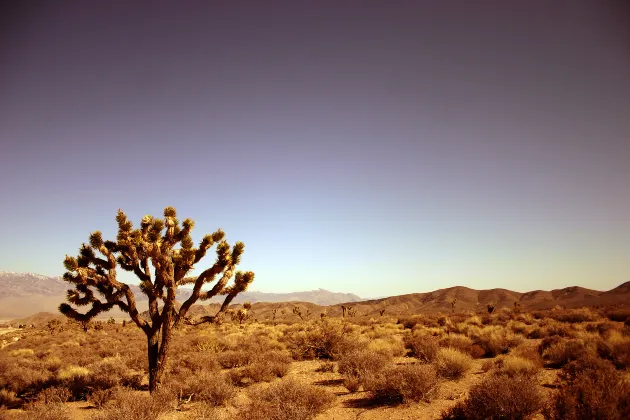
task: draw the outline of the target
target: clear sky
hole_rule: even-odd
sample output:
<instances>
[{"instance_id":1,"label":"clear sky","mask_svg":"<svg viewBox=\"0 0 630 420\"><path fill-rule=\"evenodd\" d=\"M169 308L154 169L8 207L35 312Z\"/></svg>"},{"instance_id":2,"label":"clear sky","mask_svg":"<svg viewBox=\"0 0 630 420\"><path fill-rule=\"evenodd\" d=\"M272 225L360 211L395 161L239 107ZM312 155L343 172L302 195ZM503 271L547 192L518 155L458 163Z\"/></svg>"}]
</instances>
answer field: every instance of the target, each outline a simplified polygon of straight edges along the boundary
<instances>
[{"instance_id":1,"label":"clear sky","mask_svg":"<svg viewBox=\"0 0 630 420\"><path fill-rule=\"evenodd\" d=\"M74 254L95 228L114 239L116 210L121 207L136 224L145 213L159 215L168 204L197 222L193 240L222 226L231 242L245 241L246 250L241 267L258 273L251 289L272 292L324 289L373 297L425 291L457 285L518 290L549 289L577 285L606 291L630 279L630 14L628 2L598 1L426 1L114 2L3 2L0 17L0 269L60 276L65 253Z\"/></svg>"}]
</instances>

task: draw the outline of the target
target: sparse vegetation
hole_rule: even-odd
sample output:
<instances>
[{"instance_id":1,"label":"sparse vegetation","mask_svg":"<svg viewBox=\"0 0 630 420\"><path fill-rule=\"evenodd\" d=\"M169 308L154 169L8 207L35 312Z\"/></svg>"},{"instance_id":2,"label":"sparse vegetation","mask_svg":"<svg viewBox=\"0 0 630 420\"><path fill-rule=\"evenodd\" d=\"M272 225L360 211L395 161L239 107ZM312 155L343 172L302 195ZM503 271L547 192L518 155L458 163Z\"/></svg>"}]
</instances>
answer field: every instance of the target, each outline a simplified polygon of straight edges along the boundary
<instances>
[{"instance_id":1,"label":"sparse vegetation","mask_svg":"<svg viewBox=\"0 0 630 420\"><path fill-rule=\"evenodd\" d=\"M162 387L152 397L147 392L149 375L143 333L136 328L122 328L122 322L101 322L102 329L91 328L85 333L81 322L64 323L50 335L50 323L18 332L20 339L0 348L0 409L10 418L73 418L75 400L96 408L85 415L95 419L156 418L178 410L189 413L191 418L312 418L334 406L334 410L360 410L385 404L393 406L401 404L421 415L423 408L455 399L464 392L468 394L443 412L444 419L524 419L543 415L552 419L627 418L629 336L623 323L600 317L593 321L571 323L556 319L560 310L529 312L502 308L490 314L427 314L411 316L398 325L395 319L378 316L368 322L347 315L345 320L334 316L300 320L297 315L283 322L229 321L194 326L183 324L172 332L171 356L167 361ZM526 338L537 328L543 338ZM545 390L542 385L557 387L554 391ZM336 397L346 402L334 404ZM590 315L578 319L594 319Z\"/></svg>"}]
</instances>

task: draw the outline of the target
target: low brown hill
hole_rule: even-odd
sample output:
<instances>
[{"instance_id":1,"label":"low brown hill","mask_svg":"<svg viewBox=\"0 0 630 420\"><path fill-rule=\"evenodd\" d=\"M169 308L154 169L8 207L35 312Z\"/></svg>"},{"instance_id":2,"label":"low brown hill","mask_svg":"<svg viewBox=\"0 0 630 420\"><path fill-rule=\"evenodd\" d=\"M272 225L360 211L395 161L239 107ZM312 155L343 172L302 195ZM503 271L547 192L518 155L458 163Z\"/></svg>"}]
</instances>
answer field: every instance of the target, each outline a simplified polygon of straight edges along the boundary
<instances>
[{"instance_id":1,"label":"low brown hill","mask_svg":"<svg viewBox=\"0 0 630 420\"><path fill-rule=\"evenodd\" d=\"M519 303L524 310L546 309L556 307L573 308L585 306L606 306L630 303L630 282L606 292L601 292L580 287L570 287L548 291L535 291L524 293L501 289L477 290L464 287L453 287L426 293L417 293L343 304L355 310L357 317L379 317L381 310L385 309L386 315L401 316L420 313L451 312L451 301L456 298L455 311L487 312L487 304L492 304L496 309L513 307L515 302ZM270 320L273 316L273 310L276 309L276 321L297 321L299 317L291 312L297 305L305 315L310 310L310 320L322 313L332 317L342 317L342 304L324 306L301 302L285 302L283 303L255 303L252 307L252 317L261 320ZM218 304L206 309L196 309L199 313L212 314L218 310ZM239 304L233 308L241 308Z\"/></svg>"},{"instance_id":2,"label":"low brown hill","mask_svg":"<svg viewBox=\"0 0 630 420\"><path fill-rule=\"evenodd\" d=\"M25 318L17 319L10 321L10 325L26 325L28 326L33 325L37 327L41 327L46 325L50 320L57 319L64 320L64 316L60 314L57 314L49 312L39 312L35 314Z\"/></svg>"}]
</instances>

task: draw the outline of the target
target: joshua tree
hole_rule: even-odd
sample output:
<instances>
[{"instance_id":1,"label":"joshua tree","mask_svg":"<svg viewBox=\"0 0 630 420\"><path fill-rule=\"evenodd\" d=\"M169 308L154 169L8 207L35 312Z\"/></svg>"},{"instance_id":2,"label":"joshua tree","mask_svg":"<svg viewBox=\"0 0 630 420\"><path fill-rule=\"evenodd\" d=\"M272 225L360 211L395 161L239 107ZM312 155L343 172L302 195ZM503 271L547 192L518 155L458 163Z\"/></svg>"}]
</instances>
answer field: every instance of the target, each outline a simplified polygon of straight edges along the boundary
<instances>
[{"instance_id":1,"label":"joshua tree","mask_svg":"<svg viewBox=\"0 0 630 420\"><path fill-rule=\"evenodd\" d=\"M299 316L300 320L304 320L302 313L299 307L295 306L297 307L293 307L292 312L297 315Z\"/></svg>"},{"instance_id":2,"label":"joshua tree","mask_svg":"<svg viewBox=\"0 0 630 420\"><path fill-rule=\"evenodd\" d=\"M518 313L518 311L519 313L521 309L521 305L520 302L516 301L514 303L514 312Z\"/></svg>"},{"instance_id":3,"label":"joshua tree","mask_svg":"<svg viewBox=\"0 0 630 420\"><path fill-rule=\"evenodd\" d=\"M381 317L383 316L386 310L387 309L381 309L379 312Z\"/></svg>"},{"instance_id":4,"label":"joshua tree","mask_svg":"<svg viewBox=\"0 0 630 420\"><path fill-rule=\"evenodd\" d=\"M173 330L183 322L194 325L214 321L224 312L237 294L245 290L255 277L253 272L234 272L244 250L244 244L238 241L232 248L224 239L224 232L220 229L210 235L205 235L196 249L190 235L194 225L191 219L184 220L180 228L174 207L166 207L163 220L149 215L143 217L139 228L135 230L123 211L119 210L117 215L118 233L116 241L104 241L100 230L89 234L89 244L83 244L77 257L66 256L64 264L67 271L62 278L75 287L67 292L67 300L75 306L91 306L84 314L65 302L59 306L60 312L70 318L82 322L88 322L98 315L116 306L130 315L133 322L146 334L148 346L149 389L152 393L159 386L167 357ZM149 305L148 318L144 319L137 310L135 297L130 286L117 279L117 266L134 273L140 279L140 291L147 296ZM193 321L187 318L188 309L199 300L206 300L218 294L227 295L217 314ZM213 265L194 277L185 277L215 243L217 258ZM194 285L190 297L177 309L175 305L176 290L180 285ZM216 280L218 275L219 279L210 290L202 291L202 286ZM233 285L227 285L234 274L235 278Z\"/></svg>"},{"instance_id":5,"label":"joshua tree","mask_svg":"<svg viewBox=\"0 0 630 420\"><path fill-rule=\"evenodd\" d=\"M240 325L250 317L249 311L251 308L251 303L247 302L243 304L243 308L236 311L232 311L231 314L232 321L238 321Z\"/></svg>"},{"instance_id":6,"label":"joshua tree","mask_svg":"<svg viewBox=\"0 0 630 420\"><path fill-rule=\"evenodd\" d=\"M272 309L272 321L274 321L275 320L278 309L277 308L273 308L275 309Z\"/></svg>"},{"instance_id":7,"label":"joshua tree","mask_svg":"<svg viewBox=\"0 0 630 420\"><path fill-rule=\"evenodd\" d=\"M455 305L457 301L457 298L453 298L450 303L451 305L453 315L455 312Z\"/></svg>"},{"instance_id":8,"label":"joshua tree","mask_svg":"<svg viewBox=\"0 0 630 420\"><path fill-rule=\"evenodd\" d=\"M492 314L495 308L493 303L487 305L487 310L489 314Z\"/></svg>"}]
</instances>

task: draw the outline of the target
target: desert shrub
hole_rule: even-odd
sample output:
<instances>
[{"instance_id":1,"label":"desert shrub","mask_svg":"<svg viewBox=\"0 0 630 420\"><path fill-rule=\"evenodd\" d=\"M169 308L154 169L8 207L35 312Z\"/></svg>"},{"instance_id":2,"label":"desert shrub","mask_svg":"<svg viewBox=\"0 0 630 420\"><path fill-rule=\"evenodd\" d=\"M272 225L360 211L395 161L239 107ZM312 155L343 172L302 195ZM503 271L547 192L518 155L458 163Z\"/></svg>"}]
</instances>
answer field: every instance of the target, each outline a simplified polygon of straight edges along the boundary
<instances>
[{"instance_id":1,"label":"desert shrub","mask_svg":"<svg viewBox=\"0 0 630 420\"><path fill-rule=\"evenodd\" d=\"M561 373L563 384L552 402L545 410L545 417L554 420L571 420L594 419L620 420L630 418L630 381L622 376L609 362L597 359L570 362Z\"/></svg>"},{"instance_id":2,"label":"desert shrub","mask_svg":"<svg viewBox=\"0 0 630 420\"><path fill-rule=\"evenodd\" d=\"M483 324L482 318L480 316L476 315L472 315L464 321L465 324L478 326L482 326Z\"/></svg>"},{"instance_id":3,"label":"desert shrub","mask_svg":"<svg viewBox=\"0 0 630 420\"><path fill-rule=\"evenodd\" d=\"M465 335L459 334L448 334L440 339L439 343L441 347L450 347L459 350L464 353L470 354L473 343L472 339Z\"/></svg>"},{"instance_id":4,"label":"desert shrub","mask_svg":"<svg viewBox=\"0 0 630 420\"><path fill-rule=\"evenodd\" d=\"M26 418L30 420L71 420L72 418L67 407L63 404L59 403L47 404L37 402L37 403L27 405L25 410Z\"/></svg>"},{"instance_id":5,"label":"desert shrub","mask_svg":"<svg viewBox=\"0 0 630 420\"><path fill-rule=\"evenodd\" d=\"M529 418L543 406L543 399L536 383L525 377L491 376L471 388L468 398L442 413L442 420L521 420Z\"/></svg>"},{"instance_id":6,"label":"desert shrub","mask_svg":"<svg viewBox=\"0 0 630 420\"><path fill-rule=\"evenodd\" d=\"M275 351L276 352L268 352L258 356L249 364L243 367L231 371L229 375L232 381L236 385L247 385L264 381L269 382L276 378L285 376L289 370L291 362L291 358L284 353Z\"/></svg>"},{"instance_id":7,"label":"desert shrub","mask_svg":"<svg viewBox=\"0 0 630 420\"><path fill-rule=\"evenodd\" d=\"M558 336L559 335L555 335L553 336L549 336L542 339L538 346L538 350L539 354L543 354L545 350L563 340L562 337Z\"/></svg>"},{"instance_id":8,"label":"desert shrub","mask_svg":"<svg viewBox=\"0 0 630 420\"><path fill-rule=\"evenodd\" d=\"M5 389L13 392L19 396L37 394L41 389L45 388L50 378L50 374L43 369L33 365L24 365L20 363L4 363L0 360L0 389Z\"/></svg>"},{"instance_id":9,"label":"desert shrub","mask_svg":"<svg viewBox=\"0 0 630 420\"><path fill-rule=\"evenodd\" d=\"M11 351L9 354L14 357L26 357L33 356L35 353L33 349L27 348L22 348Z\"/></svg>"},{"instance_id":10,"label":"desert shrub","mask_svg":"<svg viewBox=\"0 0 630 420\"><path fill-rule=\"evenodd\" d=\"M429 401L436 396L439 383L439 379L435 367L431 365L409 365L395 366L389 367L380 374L369 387L371 398L379 402L394 403L392 404L410 402Z\"/></svg>"},{"instance_id":11,"label":"desert shrub","mask_svg":"<svg viewBox=\"0 0 630 420\"><path fill-rule=\"evenodd\" d=\"M90 391L91 384L90 371L84 367L70 365L58 371L57 378L59 385L68 389L72 395L72 399L77 400L84 399Z\"/></svg>"},{"instance_id":12,"label":"desert shrub","mask_svg":"<svg viewBox=\"0 0 630 420\"><path fill-rule=\"evenodd\" d=\"M508 355L504 357L497 358L494 365L495 369L493 374L498 375L504 375L512 378L517 376L534 377L538 375L540 371L540 366L530 360L521 357Z\"/></svg>"},{"instance_id":13,"label":"desert shrub","mask_svg":"<svg viewBox=\"0 0 630 420\"><path fill-rule=\"evenodd\" d=\"M123 386L135 388L139 388L142 379L142 375L128 369L123 360L119 357L107 357L99 362L89 366L90 373L89 380L90 387L94 389L107 389L119 386Z\"/></svg>"},{"instance_id":14,"label":"desert shrub","mask_svg":"<svg viewBox=\"0 0 630 420\"><path fill-rule=\"evenodd\" d=\"M344 385L352 392L356 392L362 385L366 390L369 386L381 372L391 364L391 358L381 353L378 353L367 350L362 350L342 355L338 362L338 370L344 379Z\"/></svg>"},{"instance_id":15,"label":"desert shrub","mask_svg":"<svg viewBox=\"0 0 630 420\"><path fill-rule=\"evenodd\" d=\"M609 337L605 340L601 339L596 340L596 344L597 352L602 359L610 360L618 369L622 369L630 367L630 338L624 336L616 330L612 330L606 335Z\"/></svg>"},{"instance_id":16,"label":"desert shrub","mask_svg":"<svg viewBox=\"0 0 630 420\"><path fill-rule=\"evenodd\" d=\"M218 353L216 356L216 361L224 368L234 368L244 366L251 362L254 353L242 350L228 350Z\"/></svg>"},{"instance_id":17,"label":"desert shrub","mask_svg":"<svg viewBox=\"0 0 630 420\"><path fill-rule=\"evenodd\" d=\"M201 401L212 406L218 406L223 405L236 395L236 390L228 378L226 374L215 372L201 372L187 377L182 381L180 378L167 382L167 386L176 393L177 397L184 399L190 398L195 401Z\"/></svg>"},{"instance_id":18,"label":"desert shrub","mask_svg":"<svg viewBox=\"0 0 630 420\"><path fill-rule=\"evenodd\" d=\"M610 309L605 311L604 313L606 317L612 321L623 322L624 322L630 318L630 308L618 308L614 309Z\"/></svg>"},{"instance_id":19,"label":"desert shrub","mask_svg":"<svg viewBox=\"0 0 630 420\"><path fill-rule=\"evenodd\" d=\"M357 347L357 340L349 338L351 327L347 324L343 324L341 321L324 318L324 319L308 325L302 330L294 330L285 332L284 341L293 358L297 360L326 359L334 359L343 353L348 352Z\"/></svg>"},{"instance_id":20,"label":"desert shrub","mask_svg":"<svg viewBox=\"0 0 630 420\"><path fill-rule=\"evenodd\" d=\"M251 403L240 410L239 417L251 420L308 420L323 412L333 405L334 396L321 388L299 382L293 379L284 379L274 383L265 389L254 390L250 395Z\"/></svg>"},{"instance_id":21,"label":"desert shrub","mask_svg":"<svg viewBox=\"0 0 630 420\"><path fill-rule=\"evenodd\" d=\"M67 388L55 386L50 386L52 387L47 387L38 393L37 401L46 404L63 404L69 401L72 396L71 392Z\"/></svg>"},{"instance_id":22,"label":"desert shrub","mask_svg":"<svg viewBox=\"0 0 630 420\"><path fill-rule=\"evenodd\" d=\"M422 317L417 315L413 316L407 316L398 318L397 323L397 324L401 324L406 329L411 329L413 328L422 321Z\"/></svg>"},{"instance_id":23,"label":"desert shrub","mask_svg":"<svg viewBox=\"0 0 630 420\"><path fill-rule=\"evenodd\" d=\"M379 338L370 340L367 346L368 350L380 353L390 357L397 357L404 356L406 352L405 346L401 340L396 336L390 336L386 338Z\"/></svg>"},{"instance_id":24,"label":"desert shrub","mask_svg":"<svg viewBox=\"0 0 630 420\"><path fill-rule=\"evenodd\" d=\"M165 391L158 391L153 395L143 394L125 389L118 389L110 400L105 403L104 409L92 418L96 420L157 420L160 415L170 411L175 404L175 398Z\"/></svg>"},{"instance_id":25,"label":"desert shrub","mask_svg":"<svg viewBox=\"0 0 630 420\"><path fill-rule=\"evenodd\" d=\"M114 398L116 391L113 387L108 389L95 389L89 394L87 399L89 403L95 407L99 408L103 408L107 402L108 402Z\"/></svg>"},{"instance_id":26,"label":"desert shrub","mask_svg":"<svg viewBox=\"0 0 630 420\"><path fill-rule=\"evenodd\" d=\"M197 372L211 370L218 370L220 365L223 367L232 367L230 366L225 366L217 361L218 355L223 355L224 353L215 354L205 351L197 351L191 353L189 352L183 353L181 357L176 360L176 364L180 364L188 369L192 372ZM230 358L239 362L239 356L228 355L223 362L230 365Z\"/></svg>"},{"instance_id":27,"label":"desert shrub","mask_svg":"<svg viewBox=\"0 0 630 420\"><path fill-rule=\"evenodd\" d=\"M590 322L598 320L598 315L587 308L582 308L578 309L567 309L563 310L551 311L546 316L557 321L567 323L575 323Z\"/></svg>"},{"instance_id":28,"label":"desert shrub","mask_svg":"<svg viewBox=\"0 0 630 420\"><path fill-rule=\"evenodd\" d=\"M484 351L483 357L494 357L501 354L505 354L512 348L517 346L523 342L523 337L515 334L500 327L489 327L482 330L477 334L472 337L474 343L481 347Z\"/></svg>"},{"instance_id":29,"label":"desert shrub","mask_svg":"<svg viewBox=\"0 0 630 420\"><path fill-rule=\"evenodd\" d=\"M534 327L526 333L526 337L530 339L539 339L544 337L545 335L545 331L539 327Z\"/></svg>"},{"instance_id":30,"label":"desert shrub","mask_svg":"<svg viewBox=\"0 0 630 420\"><path fill-rule=\"evenodd\" d=\"M494 366L494 359L487 359L485 360L484 360L481 366L481 369L483 372L487 372L491 370Z\"/></svg>"},{"instance_id":31,"label":"desert shrub","mask_svg":"<svg viewBox=\"0 0 630 420\"><path fill-rule=\"evenodd\" d=\"M405 336L405 346L410 352L410 356L414 357L425 363L430 363L434 361L437 355L439 348L439 339L433 336L418 334Z\"/></svg>"},{"instance_id":32,"label":"desert shrub","mask_svg":"<svg viewBox=\"0 0 630 420\"><path fill-rule=\"evenodd\" d=\"M596 354L596 349L594 343L586 343L582 340L572 339L569 340L563 339L545 349L542 353L543 361L546 367L559 368L571 361L592 357Z\"/></svg>"},{"instance_id":33,"label":"desert shrub","mask_svg":"<svg viewBox=\"0 0 630 420\"><path fill-rule=\"evenodd\" d=\"M537 366L542 367L543 363L542 357L538 350L537 346L533 345L524 344L524 345L519 346L514 349L510 352L510 355L516 356L521 358L526 359L532 362Z\"/></svg>"},{"instance_id":34,"label":"desert shrub","mask_svg":"<svg viewBox=\"0 0 630 420\"><path fill-rule=\"evenodd\" d=\"M436 363L437 372L441 377L449 379L459 379L472 368L472 357L469 355L453 348L441 348L437 355L435 365Z\"/></svg>"},{"instance_id":35,"label":"desert shrub","mask_svg":"<svg viewBox=\"0 0 630 420\"><path fill-rule=\"evenodd\" d=\"M529 330L528 325L522 322L514 320L512 320L508 322L507 326L510 330L516 334L519 334L526 335Z\"/></svg>"},{"instance_id":36,"label":"desert shrub","mask_svg":"<svg viewBox=\"0 0 630 420\"><path fill-rule=\"evenodd\" d=\"M4 389L0 389L0 407L14 407L18 406L22 401L18 398L17 399L15 392Z\"/></svg>"}]
</instances>

